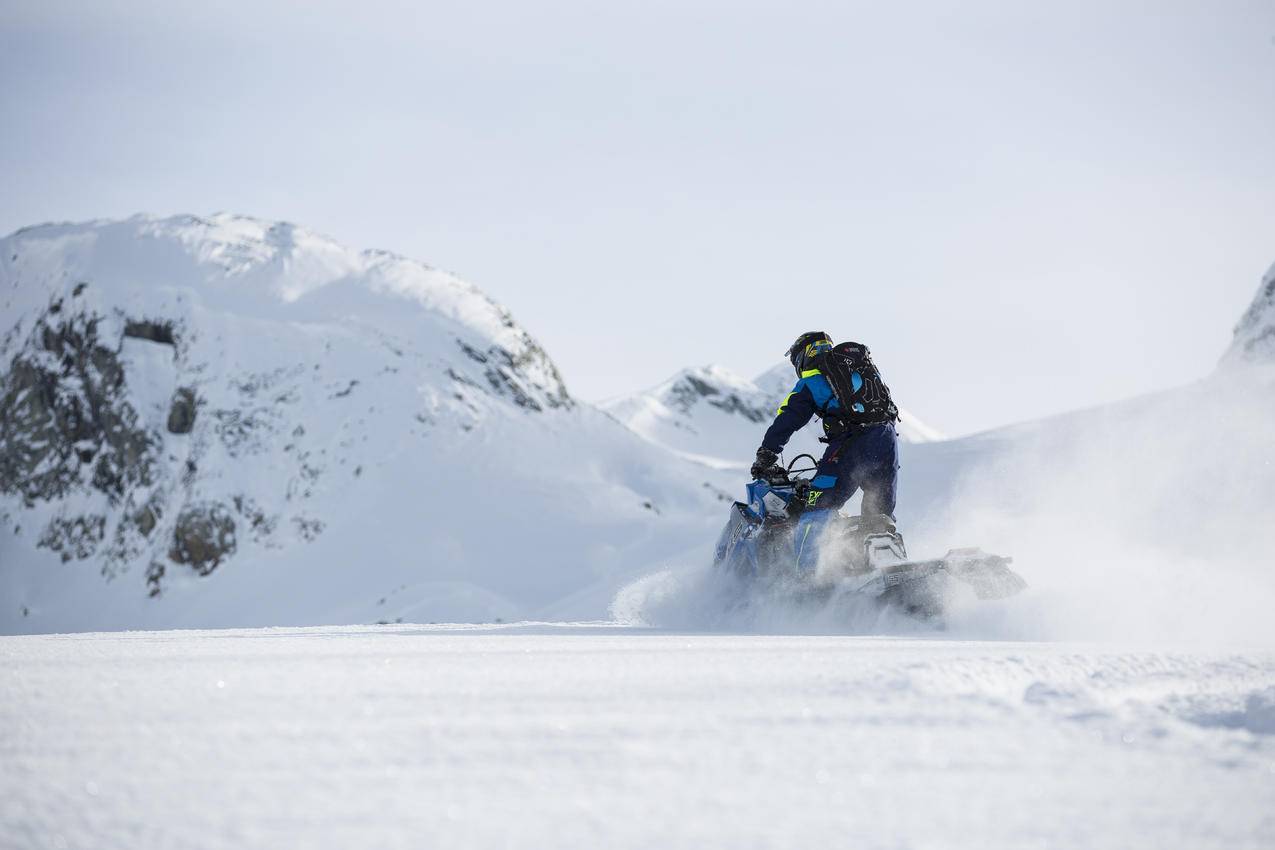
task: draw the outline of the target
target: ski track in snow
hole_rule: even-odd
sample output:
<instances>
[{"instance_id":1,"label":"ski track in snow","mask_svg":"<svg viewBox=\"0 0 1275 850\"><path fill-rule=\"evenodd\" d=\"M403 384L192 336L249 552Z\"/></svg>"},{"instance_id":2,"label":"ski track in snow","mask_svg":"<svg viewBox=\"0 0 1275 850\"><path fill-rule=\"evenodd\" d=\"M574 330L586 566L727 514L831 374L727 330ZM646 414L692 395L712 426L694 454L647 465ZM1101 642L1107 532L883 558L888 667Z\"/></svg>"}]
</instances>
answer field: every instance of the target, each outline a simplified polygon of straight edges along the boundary
<instances>
[{"instance_id":1,"label":"ski track in snow","mask_svg":"<svg viewBox=\"0 0 1275 850\"><path fill-rule=\"evenodd\" d=\"M506 626L388 626L0 637L0 848L512 847L1085 847L1271 847L1275 830L1275 651L1145 649L1136 646L986 642L900 637L691 635L599 624Z\"/></svg>"}]
</instances>

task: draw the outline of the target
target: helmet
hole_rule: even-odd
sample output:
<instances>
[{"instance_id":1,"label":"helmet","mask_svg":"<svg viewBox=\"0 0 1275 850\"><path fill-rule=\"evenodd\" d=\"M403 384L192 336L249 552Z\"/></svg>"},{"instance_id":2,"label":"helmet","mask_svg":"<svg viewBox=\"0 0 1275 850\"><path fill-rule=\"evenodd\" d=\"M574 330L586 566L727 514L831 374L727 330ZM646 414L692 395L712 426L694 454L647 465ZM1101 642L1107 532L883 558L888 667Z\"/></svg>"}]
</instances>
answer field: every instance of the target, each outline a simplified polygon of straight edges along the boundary
<instances>
[{"instance_id":1,"label":"helmet","mask_svg":"<svg viewBox=\"0 0 1275 850\"><path fill-rule=\"evenodd\" d=\"M807 332L800 335L786 353L799 377L804 370L805 365L818 355L830 350L832 346L832 339L824 332Z\"/></svg>"}]
</instances>

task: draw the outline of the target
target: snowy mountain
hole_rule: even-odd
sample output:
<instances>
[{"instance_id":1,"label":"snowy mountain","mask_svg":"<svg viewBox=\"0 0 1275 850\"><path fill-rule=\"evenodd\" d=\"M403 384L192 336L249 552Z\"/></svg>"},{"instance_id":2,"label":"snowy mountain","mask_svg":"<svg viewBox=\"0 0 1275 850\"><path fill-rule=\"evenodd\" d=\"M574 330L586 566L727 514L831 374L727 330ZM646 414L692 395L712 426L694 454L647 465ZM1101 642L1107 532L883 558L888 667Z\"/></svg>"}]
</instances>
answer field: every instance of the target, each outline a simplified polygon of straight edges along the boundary
<instances>
[{"instance_id":1,"label":"snowy mountain","mask_svg":"<svg viewBox=\"0 0 1275 850\"><path fill-rule=\"evenodd\" d=\"M648 391L603 402L600 406L647 440L687 457L712 465L738 468L749 464L779 405L795 384L792 366L785 362L770 369L751 381L715 365L685 370ZM939 432L923 424L906 411L901 411L899 434L903 441L919 443L943 438ZM796 434L784 453L790 458L804 451L818 457L822 451L817 428L810 427Z\"/></svg>"},{"instance_id":2,"label":"snowy mountain","mask_svg":"<svg viewBox=\"0 0 1275 850\"><path fill-rule=\"evenodd\" d=\"M38 226L0 240L0 493L0 631L102 628L528 617L589 585L701 541L716 527L718 497L701 470L675 459L569 395L547 353L500 305L451 275L382 251L354 251L294 225L221 215Z\"/></svg>"},{"instance_id":3,"label":"snowy mountain","mask_svg":"<svg viewBox=\"0 0 1275 850\"><path fill-rule=\"evenodd\" d=\"M1263 276L1253 302L1241 318L1235 329L1233 342L1223 359L1224 364L1275 364L1275 264Z\"/></svg>"}]
</instances>

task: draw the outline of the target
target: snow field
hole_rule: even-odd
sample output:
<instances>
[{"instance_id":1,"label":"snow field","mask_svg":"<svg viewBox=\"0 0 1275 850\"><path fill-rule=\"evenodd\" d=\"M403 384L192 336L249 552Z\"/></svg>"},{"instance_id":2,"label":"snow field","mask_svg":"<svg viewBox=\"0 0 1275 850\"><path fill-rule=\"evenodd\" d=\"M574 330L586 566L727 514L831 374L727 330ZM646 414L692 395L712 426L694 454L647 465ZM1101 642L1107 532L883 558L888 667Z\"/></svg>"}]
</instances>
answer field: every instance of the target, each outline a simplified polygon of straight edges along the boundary
<instances>
[{"instance_id":1,"label":"snow field","mask_svg":"<svg viewBox=\"0 0 1275 850\"><path fill-rule=\"evenodd\" d=\"M1069 644L970 642L934 639L682 634L589 625L466 627L394 626L0 637L0 846L7 848L504 847L1086 847L1269 847L1275 838L1275 652L1206 652Z\"/></svg>"}]
</instances>

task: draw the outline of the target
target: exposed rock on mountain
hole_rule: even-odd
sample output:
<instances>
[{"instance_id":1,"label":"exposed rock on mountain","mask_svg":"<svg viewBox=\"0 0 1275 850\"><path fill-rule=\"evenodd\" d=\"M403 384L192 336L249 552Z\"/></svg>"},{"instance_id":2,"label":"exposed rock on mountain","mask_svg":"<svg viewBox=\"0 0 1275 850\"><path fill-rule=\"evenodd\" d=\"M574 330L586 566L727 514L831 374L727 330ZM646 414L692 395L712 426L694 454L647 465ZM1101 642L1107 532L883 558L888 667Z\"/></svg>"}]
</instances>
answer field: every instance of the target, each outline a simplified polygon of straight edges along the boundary
<instances>
[{"instance_id":1,"label":"exposed rock on mountain","mask_svg":"<svg viewBox=\"0 0 1275 850\"><path fill-rule=\"evenodd\" d=\"M26 503L60 498L78 484L94 487L116 500L130 487L150 482L152 462L151 438L139 424L137 414L122 391L125 379L118 357L118 341L109 339L109 321L66 307L59 298L35 317L25 338L19 341L16 332L7 337L0 354L16 349L0 382L0 492L22 496Z\"/></svg>"},{"instance_id":2,"label":"exposed rock on mountain","mask_svg":"<svg viewBox=\"0 0 1275 850\"><path fill-rule=\"evenodd\" d=\"M766 422L774 413L767 406L768 400L752 386L718 367L709 366L701 369L684 371L672 381L663 395L669 408L690 416L701 401L728 414L737 414L754 423Z\"/></svg>"},{"instance_id":3,"label":"exposed rock on mountain","mask_svg":"<svg viewBox=\"0 0 1275 850\"><path fill-rule=\"evenodd\" d=\"M226 507L215 502L203 505L192 505L183 510L177 521L168 558L174 563L188 565L201 575L208 575L225 559L234 553L236 544L234 515Z\"/></svg>"},{"instance_id":4,"label":"exposed rock on mountain","mask_svg":"<svg viewBox=\"0 0 1275 850\"><path fill-rule=\"evenodd\" d=\"M186 434L190 432L194 424L196 413L196 399L193 389L186 387L179 387L175 393L170 409L167 424L167 430L173 434Z\"/></svg>"},{"instance_id":5,"label":"exposed rock on mountain","mask_svg":"<svg viewBox=\"0 0 1275 850\"><path fill-rule=\"evenodd\" d=\"M1223 363L1275 364L1275 265L1271 266L1263 277L1253 301L1236 326L1232 345L1223 359Z\"/></svg>"}]
</instances>

